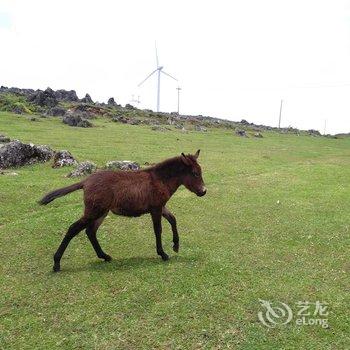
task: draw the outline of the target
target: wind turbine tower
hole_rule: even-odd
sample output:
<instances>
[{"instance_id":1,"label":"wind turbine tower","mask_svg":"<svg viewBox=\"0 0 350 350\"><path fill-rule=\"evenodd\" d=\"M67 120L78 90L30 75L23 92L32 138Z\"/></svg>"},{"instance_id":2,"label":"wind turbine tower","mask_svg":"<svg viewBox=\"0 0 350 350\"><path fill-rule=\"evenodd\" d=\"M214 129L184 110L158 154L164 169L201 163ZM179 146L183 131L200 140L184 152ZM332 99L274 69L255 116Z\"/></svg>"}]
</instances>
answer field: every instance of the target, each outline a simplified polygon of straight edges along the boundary
<instances>
[{"instance_id":1,"label":"wind turbine tower","mask_svg":"<svg viewBox=\"0 0 350 350\"><path fill-rule=\"evenodd\" d=\"M177 114L180 115L180 91L183 89L179 86L176 88L178 93L177 94Z\"/></svg>"},{"instance_id":2,"label":"wind turbine tower","mask_svg":"<svg viewBox=\"0 0 350 350\"><path fill-rule=\"evenodd\" d=\"M171 78L176 81L177 81L177 79L164 71L163 69L164 67L160 65L159 64L157 49L157 46L155 46L156 60L156 69L149 74L138 86L139 87L152 76L155 74L157 74L157 112L161 111L160 110L160 90L161 74L163 74Z\"/></svg>"}]
</instances>

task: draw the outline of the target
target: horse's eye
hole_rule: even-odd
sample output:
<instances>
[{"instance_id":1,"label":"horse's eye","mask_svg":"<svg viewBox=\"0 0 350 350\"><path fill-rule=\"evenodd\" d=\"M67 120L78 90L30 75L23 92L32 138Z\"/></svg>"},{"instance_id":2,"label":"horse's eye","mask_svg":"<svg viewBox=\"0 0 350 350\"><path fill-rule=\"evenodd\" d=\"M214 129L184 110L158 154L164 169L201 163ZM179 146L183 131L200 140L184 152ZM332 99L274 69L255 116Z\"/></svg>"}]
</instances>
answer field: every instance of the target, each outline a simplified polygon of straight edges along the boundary
<instances>
[{"instance_id":1,"label":"horse's eye","mask_svg":"<svg viewBox=\"0 0 350 350\"><path fill-rule=\"evenodd\" d=\"M193 175L194 177L198 178L199 176L199 174L194 172Z\"/></svg>"}]
</instances>

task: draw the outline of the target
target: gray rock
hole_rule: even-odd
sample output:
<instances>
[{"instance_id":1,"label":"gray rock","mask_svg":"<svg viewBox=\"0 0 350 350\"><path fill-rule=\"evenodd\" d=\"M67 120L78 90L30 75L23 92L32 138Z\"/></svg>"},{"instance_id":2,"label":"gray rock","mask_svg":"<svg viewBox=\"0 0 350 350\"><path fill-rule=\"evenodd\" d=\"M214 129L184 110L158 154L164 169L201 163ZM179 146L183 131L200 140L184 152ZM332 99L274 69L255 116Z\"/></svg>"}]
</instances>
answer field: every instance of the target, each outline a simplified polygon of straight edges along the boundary
<instances>
[{"instance_id":1,"label":"gray rock","mask_svg":"<svg viewBox=\"0 0 350 350\"><path fill-rule=\"evenodd\" d=\"M321 133L317 130L311 129L307 131L308 135L313 136L321 136Z\"/></svg>"},{"instance_id":2,"label":"gray rock","mask_svg":"<svg viewBox=\"0 0 350 350\"><path fill-rule=\"evenodd\" d=\"M170 130L162 126L158 125L152 125L151 128L151 130L155 131L159 131L164 132L168 130Z\"/></svg>"},{"instance_id":3,"label":"gray rock","mask_svg":"<svg viewBox=\"0 0 350 350\"><path fill-rule=\"evenodd\" d=\"M57 106L55 107L54 107L48 110L47 115L54 116L64 116L66 113L66 109L62 107Z\"/></svg>"},{"instance_id":4,"label":"gray rock","mask_svg":"<svg viewBox=\"0 0 350 350\"><path fill-rule=\"evenodd\" d=\"M4 171L0 170L0 175L14 176L18 176L18 173L14 172L12 172Z\"/></svg>"},{"instance_id":5,"label":"gray rock","mask_svg":"<svg viewBox=\"0 0 350 350\"><path fill-rule=\"evenodd\" d=\"M167 119L167 124L171 125L175 125L176 123L175 119L174 119L170 117Z\"/></svg>"},{"instance_id":6,"label":"gray rock","mask_svg":"<svg viewBox=\"0 0 350 350\"><path fill-rule=\"evenodd\" d=\"M62 151L55 152L52 168L57 168L61 167L66 166L76 165L77 163L75 159L69 151L65 150L60 150Z\"/></svg>"},{"instance_id":7,"label":"gray rock","mask_svg":"<svg viewBox=\"0 0 350 350\"><path fill-rule=\"evenodd\" d=\"M117 105L113 97L112 97L108 99L107 105L110 106L117 106Z\"/></svg>"},{"instance_id":8,"label":"gray rock","mask_svg":"<svg viewBox=\"0 0 350 350\"><path fill-rule=\"evenodd\" d=\"M5 135L0 134L0 143L7 143L11 141L11 140L10 138L5 136Z\"/></svg>"},{"instance_id":9,"label":"gray rock","mask_svg":"<svg viewBox=\"0 0 350 350\"><path fill-rule=\"evenodd\" d=\"M57 106L58 102L55 96L55 92L50 88L48 88L44 91L38 90L35 92L30 96L29 96L28 100L40 106L47 107L52 107Z\"/></svg>"},{"instance_id":10,"label":"gray rock","mask_svg":"<svg viewBox=\"0 0 350 350\"><path fill-rule=\"evenodd\" d=\"M129 104L126 104L125 107L127 109L132 110L136 109L133 105Z\"/></svg>"},{"instance_id":11,"label":"gray rock","mask_svg":"<svg viewBox=\"0 0 350 350\"><path fill-rule=\"evenodd\" d=\"M203 132L207 132L207 129L205 127L198 125L196 125L195 128L196 131Z\"/></svg>"},{"instance_id":12,"label":"gray rock","mask_svg":"<svg viewBox=\"0 0 350 350\"><path fill-rule=\"evenodd\" d=\"M45 162L49 160L53 157L54 151L50 148L48 146L42 145L25 144L17 140L15 140L0 146L0 168L16 167L39 162Z\"/></svg>"},{"instance_id":13,"label":"gray rock","mask_svg":"<svg viewBox=\"0 0 350 350\"><path fill-rule=\"evenodd\" d=\"M12 108L12 112L16 114L21 114L25 113L25 111L24 106L21 105L17 105Z\"/></svg>"},{"instance_id":14,"label":"gray rock","mask_svg":"<svg viewBox=\"0 0 350 350\"><path fill-rule=\"evenodd\" d=\"M245 130L240 129L236 129L235 132L235 134L241 137L248 137Z\"/></svg>"},{"instance_id":15,"label":"gray rock","mask_svg":"<svg viewBox=\"0 0 350 350\"><path fill-rule=\"evenodd\" d=\"M55 90L54 94L57 100L63 101L67 101L71 102L78 101L78 97L75 91L73 90L68 91L63 89L61 89L56 91Z\"/></svg>"},{"instance_id":16,"label":"gray rock","mask_svg":"<svg viewBox=\"0 0 350 350\"><path fill-rule=\"evenodd\" d=\"M133 125L137 125L141 124L141 120L134 118L129 118L128 124Z\"/></svg>"},{"instance_id":17,"label":"gray rock","mask_svg":"<svg viewBox=\"0 0 350 350\"><path fill-rule=\"evenodd\" d=\"M97 170L97 165L90 161L84 161L86 162L79 163L74 170L67 175L67 177L78 177L85 176L91 174Z\"/></svg>"},{"instance_id":18,"label":"gray rock","mask_svg":"<svg viewBox=\"0 0 350 350\"><path fill-rule=\"evenodd\" d=\"M92 104L94 103L90 95L88 94L86 94L84 98L80 100L82 103L87 103Z\"/></svg>"},{"instance_id":19,"label":"gray rock","mask_svg":"<svg viewBox=\"0 0 350 350\"><path fill-rule=\"evenodd\" d=\"M256 132L254 135L254 137L259 138L263 138L263 136L260 132Z\"/></svg>"},{"instance_id":20,"label":"gray rock","mask_svg":"<svg viewBox=\"0 0 350 350\"><path fill-rule=\"evenodd\" d=\"M63 123L74 127L81 127L85 128L94 126L92 124L92 123L78 115L66 115L62 120Z\"/></svg>"},{"instance_id":21,"label":"gray rock","mask_svg":"<svg viewBox=\"0 0 350 350\"><path fill-rule=\"evenodd\" d=\"M126 161L111 161L107 162L105 167L106 169L115 170L138 170L140 169L140 165L138 163L130 161L128 161L124 160Z\"/></svg>"},{"instance_id":22,"label":"gray rock","mask_svg":"<svg viewBox=\"0 0 350 350\"><path fill-rule=\"evenodd\" d=\"M129 118L128 118L124 116L118 115L113 117L112 116L112 120L113 122L117 122L124 123L124 124L129 123Z\"/></svg>"}]
</instances>

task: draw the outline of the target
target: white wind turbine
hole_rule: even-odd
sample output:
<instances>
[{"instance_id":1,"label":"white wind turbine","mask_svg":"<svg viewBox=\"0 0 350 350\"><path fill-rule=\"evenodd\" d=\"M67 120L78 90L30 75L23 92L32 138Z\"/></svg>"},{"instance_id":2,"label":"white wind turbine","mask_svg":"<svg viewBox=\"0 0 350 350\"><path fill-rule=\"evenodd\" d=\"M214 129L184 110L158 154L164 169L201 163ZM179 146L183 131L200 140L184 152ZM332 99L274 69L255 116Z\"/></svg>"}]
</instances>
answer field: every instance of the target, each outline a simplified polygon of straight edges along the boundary
<instances>
[{"instance_id":1,"label":"white wind turbine","mask_svg":"<svg viewBox=\"0 0 350 350\"><path fill-rule=\"evenodd\" d=\"M159 112L160 104L160 80L161 74L163 74L177 81L177 79L165 72L163 70L164 67L159 65L158 55L157 50L157 46L155 46L156 58L156 62L157 68L146 77L138 86L139 87L154 74L157 73L158 73L157 80L157 112Z\"/></svg>"}]
</instances>

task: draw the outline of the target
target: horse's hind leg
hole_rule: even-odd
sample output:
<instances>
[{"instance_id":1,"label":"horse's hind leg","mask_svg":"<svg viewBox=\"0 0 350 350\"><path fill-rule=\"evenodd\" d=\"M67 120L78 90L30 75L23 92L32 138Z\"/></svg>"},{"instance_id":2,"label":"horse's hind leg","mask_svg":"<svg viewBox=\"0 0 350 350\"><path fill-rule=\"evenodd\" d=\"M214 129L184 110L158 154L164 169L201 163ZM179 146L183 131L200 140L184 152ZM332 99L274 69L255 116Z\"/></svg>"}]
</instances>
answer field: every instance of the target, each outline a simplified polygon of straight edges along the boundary
<instances>
[{"instance_id":1,"label":"horse's hind leg","mask_svg":"<svg viewBox=\"0 0 350 350\"><path fill-rule=\"evenodd\" d=\"M176 252L180 251L179 250L179 237L177 229L177 225L175 216L164 206L162 209L162 215L170 224L172 229L173 235L173 250Z\"/></svg>"},{"instance_id":2,"label":"horse's hind leg","mask_svg":"<svg viewBox=\"0 0 350 350\"><path fill-rule=\"evenodd\" d=\"M98 219L97 219L89 224L86 229L86 233L98 257L105 260L106 261L110 261L112 258L107 254L103 251L97 239L96 234L99 227L101 225L107 214L104 215Z\"/></svg>"},{"instance_id":3,"label":"horse's hind leg","mask_svg":"<svg viewBox=\"0 0 350 350\"><path fill-rule=\"evenodd\" d=\"M71 225L68 230L59 247L54 255L54 262L53 271L57 273L60 269L60 261L64 252L72 238L74 237L88 225L89 221L86 217L83 216L83 217Z\"/></svg>"},{"instance_id":4,"label":"horse's hind leg","mask_svg":"<svg viewBox=\"0 0 350 350\"><path fill-rule=\"evenodd\" d=\"M154 231L156 239L156 248L157 254L161 256L162 260L165 261L169 259L169 257L163 250L161 237L162 231L161 218L162 220L162 208L157 208L151 212L151 215L153 223Z\"/></svg>"}]
</instances>

